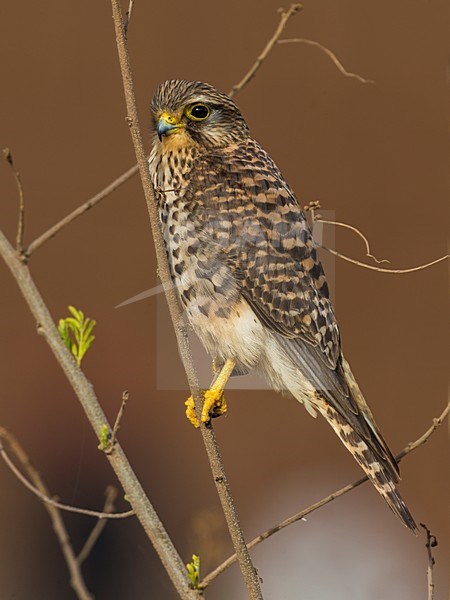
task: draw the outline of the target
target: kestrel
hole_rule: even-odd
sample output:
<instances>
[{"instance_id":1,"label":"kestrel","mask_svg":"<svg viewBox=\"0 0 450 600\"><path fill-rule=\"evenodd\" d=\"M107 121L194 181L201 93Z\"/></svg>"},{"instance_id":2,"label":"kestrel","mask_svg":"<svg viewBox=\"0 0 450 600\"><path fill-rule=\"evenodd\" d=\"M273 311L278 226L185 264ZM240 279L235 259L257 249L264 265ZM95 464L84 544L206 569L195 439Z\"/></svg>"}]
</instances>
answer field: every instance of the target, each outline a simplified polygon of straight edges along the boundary
<instances>
[{"instance_id":1,"label":"kestrel","mask_svg":"<svg viewBox=\"0 0 450 600\"><path fill-rule=\"evenodd\" d=\"M257 370L274 390L293 395L314 416L320 412L359 464L392 510L409 529L418 531L414 520L395 486L399 479L398 466L379 430L342 352L340 332L330 300L326 279L304 214L293 192L268 154L251 136L241 112L228 96L206 83L172 80L159 85L151 104L156 135L148 164L157 196L162 227L172 277L181 304L191 325L212 358L217 371L210 389L205 392L202 422L226 411L223 392L229 376ZM193 424L198 425L191 399L186 413Z\"/></svg>"}]
</instances>

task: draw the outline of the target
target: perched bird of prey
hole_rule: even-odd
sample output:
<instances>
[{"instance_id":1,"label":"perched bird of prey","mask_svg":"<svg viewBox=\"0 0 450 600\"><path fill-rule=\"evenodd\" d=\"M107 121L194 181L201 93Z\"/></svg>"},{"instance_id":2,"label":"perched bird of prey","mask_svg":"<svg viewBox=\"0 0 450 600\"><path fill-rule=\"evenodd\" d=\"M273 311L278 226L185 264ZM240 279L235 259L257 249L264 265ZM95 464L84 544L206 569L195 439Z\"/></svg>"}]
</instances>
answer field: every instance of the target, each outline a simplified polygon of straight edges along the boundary
<instances>
[{"instance_id":1,"label":"perched bird of prey","mask_svg":"<svg viewBox=\"0 0 450 600\"><path fill-rule=\"evenodd\" d=\"M206 83L172 80L159 85L151 105L156 136L148 163L157 197L171 275L189 322L212 358L217 371L210 389L206 391L201 421L207 422L227 410L222 392L229 377L256 369L275 390L291 394L315 417L318 412L326 419L395 514L414 532L418 528L395 486L399 478L398 466L382 436L342 353L340 333L330 300L326 279L304 214L293 192L270 157L252 137L240 110L228 96ZM187 416L198 427L192 399L187 402Z\"/></svg>"}]
</instances>

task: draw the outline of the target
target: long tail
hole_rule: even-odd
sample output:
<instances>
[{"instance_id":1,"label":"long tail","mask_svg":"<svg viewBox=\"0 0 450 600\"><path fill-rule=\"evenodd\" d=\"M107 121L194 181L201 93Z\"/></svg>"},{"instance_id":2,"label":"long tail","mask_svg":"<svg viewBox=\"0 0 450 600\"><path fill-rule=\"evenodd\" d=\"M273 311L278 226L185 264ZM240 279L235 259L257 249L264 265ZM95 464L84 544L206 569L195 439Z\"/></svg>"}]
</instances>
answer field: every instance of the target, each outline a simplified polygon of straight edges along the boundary
<instances>
[{"instance_id":1,"label":"long tail","mask_svg":"<svg viewBox=\"0 0 450 600\"><path fill-rule=\"evenodd\" d=\"M378 492L382 496L393 513L398 516L402 523L417 535L418 528L404 501L397 490L395 485L399 479L397 467L392 455L386 453L386 449L374 437L371 449L367 444L355 431L352 427L335 409L325 402L321 402L314 405L315 407L329 423L349 451L364 471Z\"/></svg>"}]
</instances>

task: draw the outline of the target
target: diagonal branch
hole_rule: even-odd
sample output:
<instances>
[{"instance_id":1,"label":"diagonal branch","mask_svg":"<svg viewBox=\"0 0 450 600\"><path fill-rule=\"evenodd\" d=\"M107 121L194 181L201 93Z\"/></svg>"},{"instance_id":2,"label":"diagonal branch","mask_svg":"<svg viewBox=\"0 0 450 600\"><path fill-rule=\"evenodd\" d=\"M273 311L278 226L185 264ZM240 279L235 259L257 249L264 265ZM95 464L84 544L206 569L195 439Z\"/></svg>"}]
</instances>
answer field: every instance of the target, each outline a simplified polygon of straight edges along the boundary
<instances>
[{"instance_id":1,"label":"diagonal branch","mask_svg":"<svg viewBox=\"0 0 450 600\"><path fill-rule=\"evenodd\" d=\"M70 539L60 512L55 506L48 504L44 504L45 508L50 516L55 534L58 540L70 574L70 584L77 596L79 600L92 600L93 597L87 589L80 567L71 544ZM34 467L25 451L14 436L8 431L0 426L0 446L2 439L6 441L17 459L21 464L28 474L41 494L45 496L50 496L50 493L39 473Z\"/></svg>"},{"instance_id":2,"label":"diagonal branch","mask_svg":"<svg viewBox=\"0 0 450 600\"><path fill-rule=\"evenodd\" d=\"M368 480L366 476L336 491L314 504L283 521L254 538L247 546L250 549L254 547L266 539L277 533L290 525L303 519L308 515L336 499L348 493ZM426 432L415 441L408 444L396 457L396 461L399 462L407 455L419 447L427 442L430 437L443 422L447 417L450 411L450 401L439 417L434 419L431 426L426 431ZM232 555L205 577L198 587L205 589L214 579L232 565L236 560L236 555Z\"/></svg>"},{"instance_id":3,"label":"diagonal branch","mask_svg":"<svg viewBox=\"0 0 450 600\"><path fill-rule=\"evenodd\" d=\"M133 177L138 171L138 166L134 165L102 190L85 202L46 231L33 241L25 250L25 255L28 257L46 242L53 237L67 225L77 218L83 215L90 209L99 203L127 181Z\"/></svg>"},{"instance_id":4,"label":"diagonal branch","mask_svg":"<svg viewBox=\"0 0 450 600\"><path fill-rule=\"evenodd\" d=\"M44 337L77 396L99 441L101 432L105 423L111 429L95 394L93 386L87 379L61 338L53 320L43 299L35 285L28 268L0 230L0 254L16 281L38 325L38 332ZM162 523L144 491L119 443L115 442L114 451L106 456L120 481L132 507L143 528L153 545L179 593L180 597L186 600L195 600L199 594L190 588L190 584L185 567Z\"/></svg>"},{"instance_id":5,"label":"diagonal branch","mask_svg":"<svg viewBox=\"0 0 450 600\"><path fill-rule=\"evenodd\" d=\"M113 451L116 440L117 435L123 416L126 405L129 399L129 393L126 389L122 394L122 400L120 408L115 421L109 442L108 447L103 450L107 453L111 453Z\"/></svg>"},{"instance_id":6,"label":"diagonal branch","mask_svg":"<svg viewBox=\"0 0 450 600\"><path fill-rule=\"evenodd\" d=\"M180 354L186 374L191 394L194 399L197 416L200 423L203 400L190 348L186 329L183 325L183 317L171 278L159 218L158 210L153 187L150 177L147 160L143 145L138 118L132 75L126 40L123 30L123 22L119 0L111 0L119 60L123 82L127 113L127 119L138 164L149 216L154 243L159 275L164 288L170 314L175 330ZM251 600L262 598L259 579L256 570L252 564L240 525L213 428L202 424L201 431L213 476L231 537L249 596Z\"/></svg>"},{"instance_id":7,"label":"diagonal branch","mask_svg":"<svg viewBox=\"0 0 450 600\"><path fill-rule=\"evenodd\" d=\"M302 5L298 3L293 3L286 12L280 8L281 19L279 24L271 39L267 43L263 50L257 58L255 62L249 70L239 82L233 86L228 95L232 97L252 80L274 46L278 41L286 26L290 18L303 9Z\"/></svg>"}]
</instances>

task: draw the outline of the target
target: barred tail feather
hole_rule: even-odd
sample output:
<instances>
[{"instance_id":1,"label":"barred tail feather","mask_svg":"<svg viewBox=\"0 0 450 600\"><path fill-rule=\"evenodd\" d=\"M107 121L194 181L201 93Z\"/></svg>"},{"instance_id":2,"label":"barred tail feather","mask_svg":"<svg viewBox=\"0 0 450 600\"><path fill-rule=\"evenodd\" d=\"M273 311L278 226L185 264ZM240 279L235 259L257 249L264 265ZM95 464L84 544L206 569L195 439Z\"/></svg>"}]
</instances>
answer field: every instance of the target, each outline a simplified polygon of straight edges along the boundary
<instances>
[{"instance_id":1,"label":"barred tail feather","mask_svg":"<svg viewBox=\"0 0 450 600\"><path fill-rule=\"evenodd\" d=\"M396 465L380 445L380 454L376 453L372 443L370 448L363 439L359 436L348 422L332 407L323 401L314 405L331 426L346 447L361 467L367 476L394 514L398 516L402 523L417 535L418 531L416 524L405 503L394 485L399 481Z\"/></svg>"}]
</instances>

